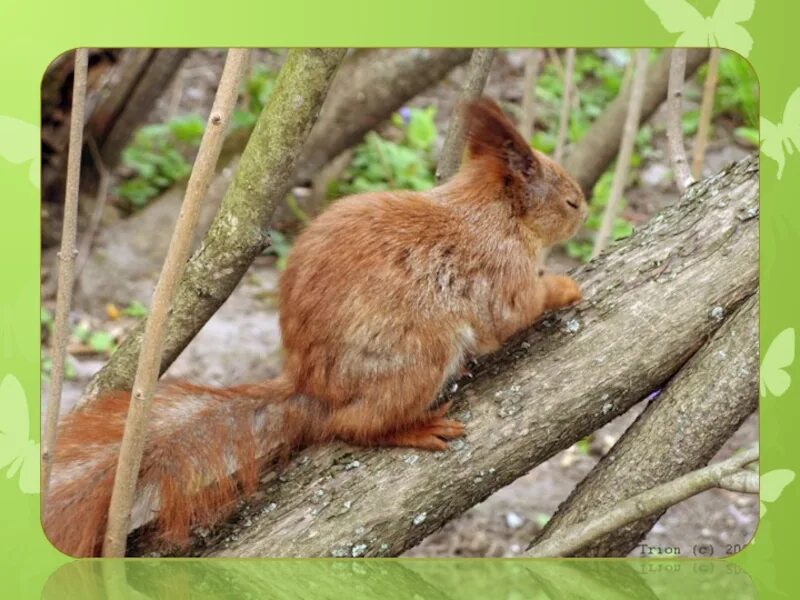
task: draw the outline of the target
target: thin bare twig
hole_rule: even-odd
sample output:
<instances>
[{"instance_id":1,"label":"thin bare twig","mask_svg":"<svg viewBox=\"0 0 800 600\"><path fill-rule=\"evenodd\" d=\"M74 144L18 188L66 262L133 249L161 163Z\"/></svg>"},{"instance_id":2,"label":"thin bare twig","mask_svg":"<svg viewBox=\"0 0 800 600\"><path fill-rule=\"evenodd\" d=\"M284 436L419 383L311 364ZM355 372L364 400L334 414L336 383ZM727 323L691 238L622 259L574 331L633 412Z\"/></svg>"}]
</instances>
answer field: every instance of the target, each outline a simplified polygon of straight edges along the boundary
<instances>
[{"instance_id":1,"label":"thin bare twig","mask_svg":"<svg viewBox=\"0 0 800 600\"><path fill-rule=\"evenodd\" d=\"M667 111L667 124L666 131L671 165L674 173L678 189L681 193L694 182L688 164L684 145L682 125L682 101L687 53L687 49L674 49L670 51L671 55L668 88Z\"/></svg>"},{"instance_id":2,"label":"thin bare twig","mask_svg":"<svg viewBox=\"0 0 800 600\"><path fill-rule=\"evenodd\" d=\"M449 179L458 169L460 165L464 143L464 116L461 110L456 110L450 120L447 133L438 162L436 172L436 181L443 181ZM467 102L480 97L486 84L491 66L496 50L491 48L475 48L470 59L465 80L460 93L457 106L462 106Z\"/></svg>"},{"instance_id":3,"label":"thin bare twig","mask_svg":"<svg viewBox=\"0 0 800 600\"><path fill-rule=\"evenodd\" d=\"M576 48L568 48L566 51L564 73L561 111L557 141L554 156L555 161L561 163L563 159L566 145L570 111L572 99L575 60L576 52Z\"/></svg>"},{"instance_id":4,"label":"thin bare twig","mask_svg":"<svg viewBox=\"0 0 800 600\"><path fill-rule=\"evenodd\" d=\"M757 446L753 446L729 459L686 474L674 480L657 486L621 502L607 513L588 522L581 522L562 531L557 538L549 538L536 545L527 553L530 557L553 557L568 556L594 540L615 530L649 515L658 513L688 498L706 490L717 487L731 475L739 472L745 466L759 459L759 451Z\"/></svg>"},{"instance_id":5,"label":"thin bare twig","mask_svg":"<svg viewBox=\"0 0 800 600\"><path fill-rule=\"evenodd\" d=\"M600 227L595 238L591 259L596 258L609 243L615 219L617 218L618 206L627 182L628 169L630 162L639 125L647 71L647 64L649 53L649 49L640 49L635 52L634 65L630 81L628 109L623 128L622 136L616 162L613 181L609 196Z\"/></svg>"},{"instance_id":6,"label":"thin bare twig","mask_svg":"<svg viewBox=\"0 0 800 600\"><path fill-rule=\"evenodd\" d=\"M52 363L45 429L45 437L42 446L42 470L41 493L42 511L46 503L52 469L52 451L55 446L63 380L68 333L68 320L72 299L74 279L74 263L77 252L76 245L80 174L85 113L88 61L88 49L80 48L75 51L74 68L73 97L71 111L63 224L59 260L57 298L51 359Z\"/></svg>"},{"instance_id":7,"label":"thin bare twig","mask_svg":"<svg viewBox=\"0 0 800 600\"><path fill-rule=\"evenodd\" d=\"M701 178L703 164L709 136L715 95L717 85L720 54L720 48L713 48L710 52L707 75L704 84L704 88L699 117L698 128L695 141L692 165L692 174L695 179Z\"/></svg>"},{"instance_id":8,"label":"thin bare twig","mask_svg":"<svg viewBox=\"0 0 800 600\"><path fill-rule=\"evenodd\" d=\"M558 54L554 48L547 48L547 54L548 58L553 64L558 72L561 79L564 80L564 66Z\"/></svg>"},{"instance_id":9,"label":"thin bare twig","mask_svg":"<svg viewBox=\"0 0 800 600\"><path fill-rule=\"evenodd\" d=\"M521 134L526 141L530 143L534 133L535 127L536 91L537 80L543 57L543 53L542 49L535 48L530 50L526 59L524 73L523 94L521 110L522 112L519 129Z\"/></svg>"},{"instance_id":10,"label":"thin bare twig","mask_svg":"<svg viewBox=\"0 0 800 600\"><path fill-rule=\"evenodd\" d=\"M171 240L168 252L154 292L151 309L147 320L123 438L121 443L102 554L108 557L120 557L124 555L130 518L144 445L149 408L158 378L167 317L190 251L200 206L210 184L237 98L239 84L244 76L249 50L243 49L230 49L228 54L213 105L187 187L183 204Z\"/></svg>"}]
</instances>

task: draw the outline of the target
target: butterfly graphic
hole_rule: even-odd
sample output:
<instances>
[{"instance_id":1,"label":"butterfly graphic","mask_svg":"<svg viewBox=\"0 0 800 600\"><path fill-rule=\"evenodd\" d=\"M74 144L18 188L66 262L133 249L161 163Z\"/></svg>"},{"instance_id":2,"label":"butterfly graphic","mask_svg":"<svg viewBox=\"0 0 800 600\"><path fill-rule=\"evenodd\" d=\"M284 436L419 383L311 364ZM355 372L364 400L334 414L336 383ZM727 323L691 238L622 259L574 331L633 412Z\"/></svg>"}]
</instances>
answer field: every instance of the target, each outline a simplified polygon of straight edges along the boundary
<instances>
[{"instance_id":1,"label":"butterfly graphic","mask_svg":"<svg viewBox=\"0 0 800 600\"><path fill-rule=\"evenodd\" d=\"M39 460L40 444L29 439L29 417L25 392L15 375L7 374L0 383L0 468L8 467L7 479L19 474L19 487L23 493L31 494L40 493Z\"/></svg>"},{"instance_id":2,"label":"butterfly graphic","mask_svg":"<svg viewBox=\"0 0 800 600\"><path fill-rule=\"evenodd\" d=\"M767 507L764 502L774 503L780 497L785 487L795 479L795 475L794 471L786 469L778 469L767 472L760 476L760 518L767 512Z\"/></svg>"},{"instance_id":3,"label":"butterfly graphic","mask_svg":"<svg viewBox=\"0 0 800 600\"><path fill-rule=\"evenodd\" d=\"M37 160L39 151L39 131L37 127L27 122L8 116L0 115L0 157L14 164L30 162L28 172L29 180L35 188L39 189L39 161Z\"/></svg>"},{"instance_id":4,"label":"butterfly graphic","mask_svg":"<svg viewBox=\"0 0 800 600\"><path fill-rule=\"evenodd\" d=\"M720 0L712 16L705 17L695 8L685 0L645 0L646 5L658 16L665 29L671 33L681 33L674 45L680 47L694 47L717 46L733 50L745 57L749 56L753 43L753 39L745 28L739 24L750 19L754 10L755 0Z\"/></svg>"},{"instance_id":5,"label":"butterfly graphic","mask_svg":"<svg viewBox=\"0 0 800 600\"><path fill-rule=\"evenodd\" d=\"M790 96L784 109L782 122L776 125L762 116L760 119L761 149L764 154L775 160L778 164L777 178L781 179L785 161L786 155L792 155L795 149L800 148L800 87Z\"/></svg>"},{"instance_id":6,"label":"butterfly graphic","mask_svg":"<svg viewBox=\"0 0 800 600\"><path fill-rule=\"evenodd\" d=\"M787 328L779 333L773 340L768 348L761 365L760 376L760 397L765 397L768 392L777 397L782 396L787 390L791 383L791 376L785 370L793 363L795 356L795 328Z\"/></svg>"}]
</instances>

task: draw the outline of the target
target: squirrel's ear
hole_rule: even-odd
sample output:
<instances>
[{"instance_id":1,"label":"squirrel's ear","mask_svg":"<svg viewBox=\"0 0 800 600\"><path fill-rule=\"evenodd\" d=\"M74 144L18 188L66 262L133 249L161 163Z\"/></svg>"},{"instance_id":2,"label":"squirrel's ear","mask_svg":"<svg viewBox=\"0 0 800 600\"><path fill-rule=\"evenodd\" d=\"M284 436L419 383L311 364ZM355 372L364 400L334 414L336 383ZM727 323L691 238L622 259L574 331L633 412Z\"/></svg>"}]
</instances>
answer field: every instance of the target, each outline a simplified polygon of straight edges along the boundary
<instances>
[{"instance_id":1,"label":"squirrel's ear","mask_svg":"<svg viewBox=\"0 0 800 600\"><path fill-rule=\"evenodd\" d=\"M466 141L467 161L484 157L489 158L495 174L507 185L517 184L528 185L541 175L541 166L529 145L516 130L512 124L496 103L487 96L464 105L466 124Z\"/></svg>"}]
</instances>

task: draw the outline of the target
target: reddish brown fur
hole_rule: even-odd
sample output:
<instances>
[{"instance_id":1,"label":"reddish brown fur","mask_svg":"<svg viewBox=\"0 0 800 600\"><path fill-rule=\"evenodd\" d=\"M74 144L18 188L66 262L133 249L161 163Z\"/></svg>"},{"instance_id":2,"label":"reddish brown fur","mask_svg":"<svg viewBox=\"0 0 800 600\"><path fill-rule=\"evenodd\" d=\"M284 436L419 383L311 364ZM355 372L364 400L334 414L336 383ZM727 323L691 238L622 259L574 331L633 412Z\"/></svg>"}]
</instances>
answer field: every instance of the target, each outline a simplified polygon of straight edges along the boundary
<instances>
[{"instance_id":1,"label":"reddish brown fur","mask_svg":"<svg viewBox=\"0 0 800 600\"><path fill-rule=\"evenodd\" d=\"M466 357L492 352L514 333L536 321L543 312L579 301L581 292L570 277L538 273L536 258L541 249L572 235L586 216L586 205L578 185L554 161L530 149L494 102L484 99L466 107L468 130L464 165L452 180L428 192L381 192L343 198L314 220L296 241L280 284L280 324L286 359L282 376L260 385L217 390L182 384L167 384L156 401L138 489L142 498L150 487L158 490L157 531L167 543L184 543L191 527L212 524L228 513L237 499L255 487L261 469L293 448L338 439L365 446L398 445L442 451L447 441L463 434L462 424L444 417L447 407L431 408L442 384L459 370ZM97 553L103 532L128 395L109 394L84 411L69 415L61 426L54 470L56 477L44 522L51 541L66 553L82 555Z\"/></svg>"}]
</instances>

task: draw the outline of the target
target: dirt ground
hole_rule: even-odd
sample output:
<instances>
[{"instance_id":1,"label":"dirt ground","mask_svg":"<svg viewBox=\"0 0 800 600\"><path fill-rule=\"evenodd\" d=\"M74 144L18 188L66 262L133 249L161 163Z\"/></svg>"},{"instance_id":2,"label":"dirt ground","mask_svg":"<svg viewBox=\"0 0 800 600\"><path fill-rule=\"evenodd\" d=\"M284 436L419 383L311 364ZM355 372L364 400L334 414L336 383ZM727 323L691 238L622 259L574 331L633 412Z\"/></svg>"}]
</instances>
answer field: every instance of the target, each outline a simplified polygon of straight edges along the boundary
<instances>
[{"instance_id":1,"label":"dirt ground","mask_svg":"<svg viewBox=\"0 0 800 600\"><path fill-rule=\"evenodd\" d=\"M575 486L635 419L643 407L637 407L594 434L585 453L575 447L565 450L434 533L405 556L518 556ZM188 379L200 383L224 385L269 377L279 370L281 354L275 296L278 274L269 258L258 259L240 286L170 368L166 376ZM677 547L681 555L690 556L694 544L713 544L715 557L734 551L750 540L758 521L758 498L713 489L669 509L632 556L653 556ZM175 82L154 111L153 122L177 114L208 111L222 63L222 50L193 51ZM669 178L663 135L655 135L653 155L644 161L636 183L628 190L625 216L635 224L643 223L677 198ZM521 97L522 63L519 53L500 54L489 79L487 94L513 103ZM440 130L443 134L464 70L459 67L447 79L414 100L413 105L437 104ZM106 362L103 356L81 354L72 356L77 378L65 382L63 407L66 412L76 402L88 380ZM717 126L707 154L706 171L712 173L749 152L735 144L728 129ZM85 320L119 334L134 323L131 319L108 320L107 314L78 305L74 307L72 322ZM724 458L758 438L758 417L753 414L727 443L716 458ZM548 259L553 270L567 270L577 263L557 250ZM265 50L258 58L276 64L280 59ZM658 112L652 122L663 123L663 114ZM117 298L121 306L135 298ZM44 298L45 306L53 306L53 298ZM150 301L145 293L139 300L146 304Z\"/></svg>"}]
</instances>

